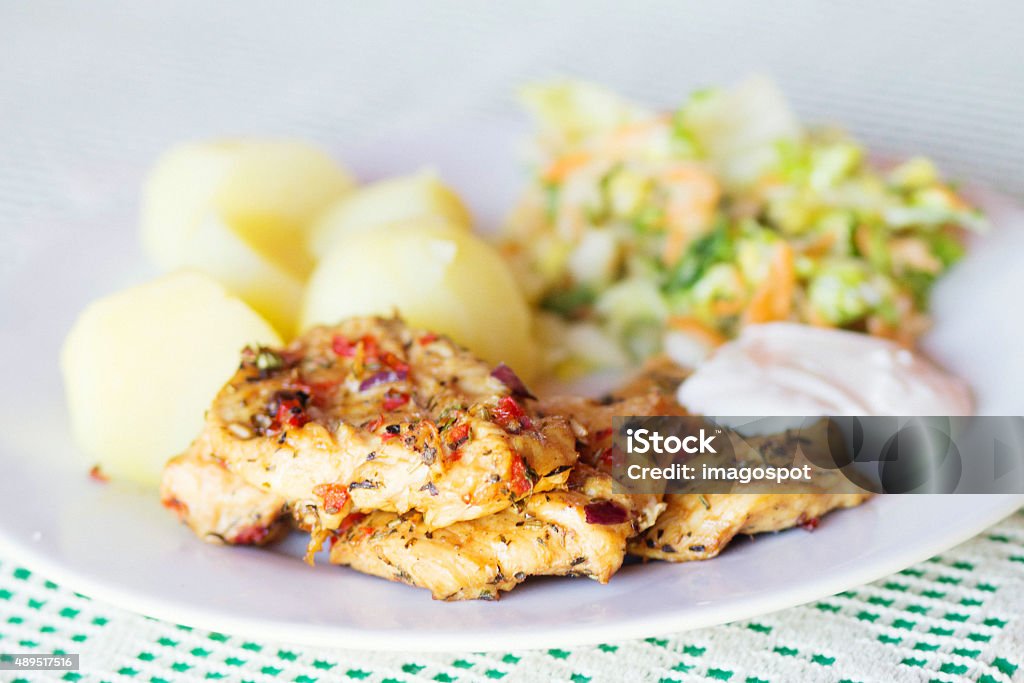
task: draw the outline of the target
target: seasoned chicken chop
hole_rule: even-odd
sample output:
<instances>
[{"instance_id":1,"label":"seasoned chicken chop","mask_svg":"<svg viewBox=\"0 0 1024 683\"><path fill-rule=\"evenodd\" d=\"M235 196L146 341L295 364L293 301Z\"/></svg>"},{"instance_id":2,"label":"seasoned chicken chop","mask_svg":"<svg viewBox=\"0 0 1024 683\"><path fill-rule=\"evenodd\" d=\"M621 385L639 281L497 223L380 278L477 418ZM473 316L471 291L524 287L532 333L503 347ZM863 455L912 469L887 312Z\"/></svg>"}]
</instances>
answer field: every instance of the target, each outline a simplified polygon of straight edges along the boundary
<instances>
[{"instance_id":1,"label":"seasoned chicken chop","mask_svg":"<svg viewBox=\"0 0 1024 683\"><path fill-rule=\"evenodd\" d=\"M828 447L828 421L823 419L803 430L743 439L733 434L734 457L755 466L760 465L774 453L795 454L791 461L794 466L809 465L816 473L814 483L790 483L791 488L801 489L799 493L766 494L759 490L760 484L735 484L732 492L701 495L667 495L664 500L668 506L655 525L630 543L630 553L648 558L680 562L715 557L736 535L777 531L799 525L812 529L816 527L821 516L835 509L858 506L872 496L852 478L855 473L819 469L815 464Z\"/></svg>"},{"instance_id":2,"label":"seasoned chicken chop","mask_svg":"<svg viewBox=\"0 0 1024 683\"><path fill-rule=\"evenodd\" d=\"M537 408L540 415L562 415L569 419L578 435L577 447L580 455L580 461L607 471L612 465L613 421L614 416L681 415L687 414L677 403L658 391L653 390L620 398L612 396L599 400L573 396L556 396L540 399Z\"/></svg>"},{"instance_id":3,"label":"seasoned chicken chop","mask_svg":"<svg viewBox=\"0 0 1024 683\"><path fill-rule=\"evenodd\" d=\"M496 514L431 531L423 522L422 513L351 513L332 537L330 560L368 573L429 588L436 599L497 599L499 591L508 591L531 575L587 575L603 583L621 566L628 539L651 525L663 508L659 496L615 495L610 477L584 465L576 465L564 489L537 493ZM270 541L288 526L284 500L247 483L218 460L203 453L196 442L189 451L167 463L162 486L163 501L204 540L219 543L250 544Z\"/></svg>"},{"instance_id":4,"label":"seasoned chicken chop","mask_svg":"<svg viewBox=\"0 0 1024 683\"><path fill-rule=\"evenodd\" d=\"M834 494L810 493L806 494L749 494L665 495L666 509L651 528L630 542L629 553L647 558L679 562L714 558L738 535L777 531L800 525L812 529L816 527L821 516L835 509L854 507L866 501L871 495L866 493Z\"/></svg>"},{"instance_id":5,"label":"seasoned chicken chop","mask_svg":"<svg viewBox=\"0 0 1024 683\"><path fill-rule=\"evenodd\" d=\"M610 476L583 465L576 465L566 490L534 493L522 503L486 517L430 531L424 524L419 513L398 514L382 512L351 515L337 536L332 539L331 561L374 575L429 589L436 600L497 599L500 591L508 591L531 575L561 575L588 576L604 584L621 567L628 539L651 525L663 507L658 496L615 495Z\"/></svg>"},{"instance_id":6,"label":"seasoned chicken chop","mask_svg":"<svg viewBox=\"0 0 1024 683\"><path fill-rule=\"evenodd\" d=\"M337 326L313 328L280 352L267 349L248 350L236 375L222 389L208 413L202 446L250 484L287 501L300 525L313 531L312 549L352 511L421 512L427 529L497 513L531 494L563 486L576 459L575 436L564 417L540 417L526 404L530 394L507 367L492 368L443 336L411 329L396 318L353 318Z\"/></svg>"},{"instance_id":7,"label":"seasoned chicken chop","mask_svg":"<svg viewBox=\"0 0 1024 683\"><path fill-rule=\"evenodd\" d=\"M298 520L337 521L332 532L321 526L321 534L332 536L331 561L386 578L427 588L439 599L495 599L531 575L587 575L604 583L620 567L626 550L645 557L679 561L714 557L736 534L774 531L797 524L816 525L819 516L832 509L857 505L869 496L863 493L772 495L751 494L685 495L660 496L614 494L610 476L586 464L555 466L547 483L527 473L532 490L492 514L438 528L428 523L424 511L349 512L349 499L334 512L300 515ZM271 399L262 412L249 412L249 423L228 421L230 410L211 417L210 424L244 442L260 439L275 440L281 448L269 449L262 441L254 452L270 469L259 487L232 471L237 467L253 476L254 464L240 457L223 459L211 453L210 428L188 452L167 464L162 490L164 499L202 538L225 543L260 543L272 539L284 526L282 517L292 502L270 484L296 478L268 476L278 468L303 467L303 452L290 447L293 432L319 424L318 439L329 427L346 433L346 444L377 438L381 451L397 441L415 454L419 445L409 442L411 403L423 412L438 413L438 406L416 393L422 384L408 381L416 365L397 370L411 395L397 407L380 405L388 418L353 427L336 415L360 414L351 389L337 386L313 384L334 366L330 355L308 369L302 366L315 356L300 342L279 355L263 350L249 355L227 392L235 409ZM526 391L508 370L499 370L500 387L477 365L475 374L434 381L435 397L452 397L454 384L467 397L489 396L466 385L498 390L494 394L471 405L456 408L457 418L439 427L439 436L460 423L469 423L473 436L481 419L480 434L493 435L492 425L509 421L501 400L512 397L520 411L505 438L537 432L532 438L548 449L569 442L573 433L586 460L604 469L610 465L611 419L613 415L686 414L670 395L678 371L661 361L617 394L598 401L573 397L546 399L535 412L522 406ZM310 336L330 334L332 351L375 369L366 359L382 353L362 336L359 342L375 351L368 354L342 335L342 343L327 329ZM391 439L380 437L385 424L403 425ZM313 453L317 466L330 457L343 462L344 456ZM547 428L560 436L545 444L546 432L535 425L554 425ZM435 456L460 452L441 442ZM358 321L357 326L395 323L394 321ZM439 341L431 335L424 335L424 347ZM460 351L449 345L447 359L452 360ZM279 392L295 392L292 404ZM460 463L466 458L449 456L448 462ZM543 460L523 458L524 466ZM350 487L354 499L363 487ZM339 442L327 440L328 451ZM360 415L375 414L372 406Z\"/></svg>"},{"instance_id":8,"label":"seasoned chicken chop","mask_svg":"<svg viewBox=\"0 0 1024 683\"><path fill-rule=\"evenodd\" d=\"M782 530L799 525L815 528L821 516L833 510L860 505L871 497L852 482L843 481L842 493L819 493L810 488L807 493L785 494L739 493L700 495L664 495L665 510L651 527L629 542L629 553L647 558L679 562L715 557L738 534L752 534ZM542 400L538 408L541 413L564 415L581 426L588 434L581 444L581 460L607 471L611 467L612 421L613 416L650 415L684 415L688 412L674 400L675 390L686 373L662 356L651 360L636 377L610 396L598 401L576 397L553 397ZM826 433L814 434L815 441L827 439ZM749 443L758 445L756 438Z\"/></svg>"},{"instance_id":9,"label":"seasoned chicken chop","mask_svg":"<svg viewBox=\"0 0 1024 683\"><path fill-rule=\"evenodd\" d=\"M161 499L164 506L172 510L203 540L219 544L261 545L279 538L289 529L286 500L250 485L227 469L223 463L202 451L198 442L185 453L170 460L164 468L161 484Z\"/></svg>"}]
</instances>

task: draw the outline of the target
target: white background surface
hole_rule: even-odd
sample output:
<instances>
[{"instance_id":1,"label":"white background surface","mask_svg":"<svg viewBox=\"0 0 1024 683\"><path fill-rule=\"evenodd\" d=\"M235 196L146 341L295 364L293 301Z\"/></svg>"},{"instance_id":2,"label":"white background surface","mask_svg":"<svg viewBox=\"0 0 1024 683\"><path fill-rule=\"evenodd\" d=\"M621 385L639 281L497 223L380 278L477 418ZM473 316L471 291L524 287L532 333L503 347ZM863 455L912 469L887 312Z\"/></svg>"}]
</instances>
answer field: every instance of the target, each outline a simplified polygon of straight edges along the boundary
<instances>
[{"instance_id":1,"label":"white background surface","mask_svg":"<svg viewBox=\"0 0 1024 683\"><path fill-rule=\"evenodd\" d=\"M453 116L495 121L519 116L510 99L516 85L533 78L562 74L594 78L639 98L666 105L677 103L690 89L764 71L778 80L806 119L842 122L876 148L932 154L954 173L986 181L1018 194L1024 191L1024 54L1020 41L1024 4L1015 2L782 2L622 3L452 2L303 3L300 13L290 3L121 2L0 4L0 161L0 200L5 234L42 216L103 211L105 220L131 220L139 177L160 149L184 138L241 134L300 134L337 150L358 138L386 136L391 131L440 123Z\"/></svg>"}]
</instances>

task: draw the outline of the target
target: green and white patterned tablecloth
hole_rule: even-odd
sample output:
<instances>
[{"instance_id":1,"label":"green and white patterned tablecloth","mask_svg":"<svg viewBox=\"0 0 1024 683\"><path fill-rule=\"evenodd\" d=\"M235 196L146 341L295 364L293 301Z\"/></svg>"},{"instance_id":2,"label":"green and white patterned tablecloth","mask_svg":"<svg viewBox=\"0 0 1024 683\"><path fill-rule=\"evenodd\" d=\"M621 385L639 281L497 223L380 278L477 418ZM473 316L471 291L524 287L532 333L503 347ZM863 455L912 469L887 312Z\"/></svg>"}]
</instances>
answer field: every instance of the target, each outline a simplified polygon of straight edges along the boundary
<instances>
[{"instance_id":1,"label":"green and white patterned tablecloth","mask_svg":"<svg viewBox=\"0 0 1024 683\"><path fill-rule=\"evenodd\" d=\"M345 682L436 681L564 681L574 683L606 681L727 681L734 683L809 681L976 681L986 683L1024 681L1024 509L974 539L942 555L867 586L810 604L742 622L641 641L615 642L584 648L489 653L403 654L319 649L245 638L157 621L89 599L56 585L11 557L0 558L0 652L81 653L80 672L0 672L0 681L58 680L160 683L164 681Z\"/></svg>"}]
</instances>

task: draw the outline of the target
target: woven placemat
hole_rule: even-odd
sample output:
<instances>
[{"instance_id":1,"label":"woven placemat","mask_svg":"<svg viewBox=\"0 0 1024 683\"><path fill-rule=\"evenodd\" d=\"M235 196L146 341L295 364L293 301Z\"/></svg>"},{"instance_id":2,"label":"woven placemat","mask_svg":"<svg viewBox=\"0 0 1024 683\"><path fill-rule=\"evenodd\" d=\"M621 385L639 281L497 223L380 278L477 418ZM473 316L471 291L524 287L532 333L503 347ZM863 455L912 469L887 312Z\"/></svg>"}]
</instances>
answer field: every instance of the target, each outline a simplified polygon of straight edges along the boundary
<instances>
[{"instance_id":1,"label":"woven placemat","mask_svg":"<svg viewBox=\"0 0 1024 683\"><path fill-rule=\"evenodd\" d=\"M0 680L130 681L145 682L214 680L265 682L363 681L370 683L397 681L563 681L574 683L609 681L727 681L738 683L809 681L973 681L991 683L1024 680L1024 509L965 544L880 581L814 603L746 621L664 637L568 649L483 653L390 653L310 648L190 628L156 620L95 601L61 587L10 557L0 558L0 652L81 653L79 672L0 672Z\"/></svg>"}]
</instances>

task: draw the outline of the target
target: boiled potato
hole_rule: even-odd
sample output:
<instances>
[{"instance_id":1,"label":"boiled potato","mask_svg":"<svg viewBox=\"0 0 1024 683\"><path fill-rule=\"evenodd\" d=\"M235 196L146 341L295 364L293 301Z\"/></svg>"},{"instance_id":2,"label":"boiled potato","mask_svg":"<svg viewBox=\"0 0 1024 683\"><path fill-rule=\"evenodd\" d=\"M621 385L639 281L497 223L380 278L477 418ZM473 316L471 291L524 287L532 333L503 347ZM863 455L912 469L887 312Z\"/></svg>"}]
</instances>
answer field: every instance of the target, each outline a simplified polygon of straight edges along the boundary
<instances>
[{"instance_id":1,"label":"boiled potato","mask_svg":"<svg viewBox=\"0 0 1024 683\"><path fill-rule=\"evenodd\" d=\"M231 292L240 297L275 327L280 334L287 339L294 335L303 295L304 281L265 258L262 253L254 249L215 215L209 215L199 220L189 238L188 248L181 256L178 263L179 267L195 270L211 275Z\"/></svg>"},{"instance_id":2,"label":"boiled potato","mask_svg":"<svg viewBox=\"0 0 1024 683\"><path fill-rule=\"evenodd\" d=\"M421 221L431 216L441 223L468 230L472 222L469 212L459 197L432 172L426 171L409 176L389 179L367 185L344 197L322 215L310 232L310 239L307 246L311 257L316 259L324 255L336 244L349 235L386 226L405 224L412 220Z\"/></svg>"},{"instance_id":3,"label":"boiled potato","mask_svg":"<svg viewBox=\"0 0 1024 683\"><path fill-rule=\"evenodd\" d=\"M61 363L74 437L84 453L109 476L156 486L165 460L183 451L202 429L204 413L220 388L238 367L240 350L248 344L279 345L282 341L267 322L213 279L195 272L181 272L99 299L83 311L63 344Z\"/></svg>"},{"instance_id":4,"label":"boiled potato","mask_svg":"<svg viewBox=\"0 0 1024 683\"><path fill-rule=\"evenodd\" d=\"M182 259L189 249L190 237L201 217L211 213L218 187L229 173L234 161L230 143L212 144L184 144L165 153L151 171L143 188L140 224L143 246L150 258L161 268L169 271L180 267Z\"/></svg>"},{"instance_id":5,"label":"boiled potato","mask_svg":"<svg viewBox=\"0 0 1024 683\"><path fill-rule=\"evenodd\" d=\"M239 145L235 167L218 190L216 205L232 227L267 258L304 280L314 267L314 261L303 249L315 220L329 207L354 189L354 178L322 152L308 145L292 142L249 142Z\"/></svg>"},{"instance_id":6,"label":"boiled potato","mask_svg":"<svg viewBox=\"0 0 1024 683\"><path fill-rule=\"evenodd\" d=\"M344 238L324 256L307 284L302 319L303 328L316 324L332 324L352 315L400 313L411 325L447 334L491 363L505 362L526 378L532 374L535 364L535 348L530 335L530 312L505 262L494 248L469 232L418 225L408 225L387 230L356 234Z\"/></svg>"},{"instance_id":7,"label":"boiled potato","mask_svg":"<svg viewBox=\"0 0 1024 683\"><path fill-rule=\"evenodd\" d=\"M352 177L320 151L303 143L288 141L229 141L181 145L161 157L144 187L141 226L143 244L154 261L166 271L186 267L198 268L224 283L288 335L294 324L295 295L314 264L304 249L310 228L320 213L352 189ZM210 251L210 244L230 245L225 255ZM243 277L240 263L259 265ZM274 295L281 282L282 292Z\"/></svg>"}]
</instances>

